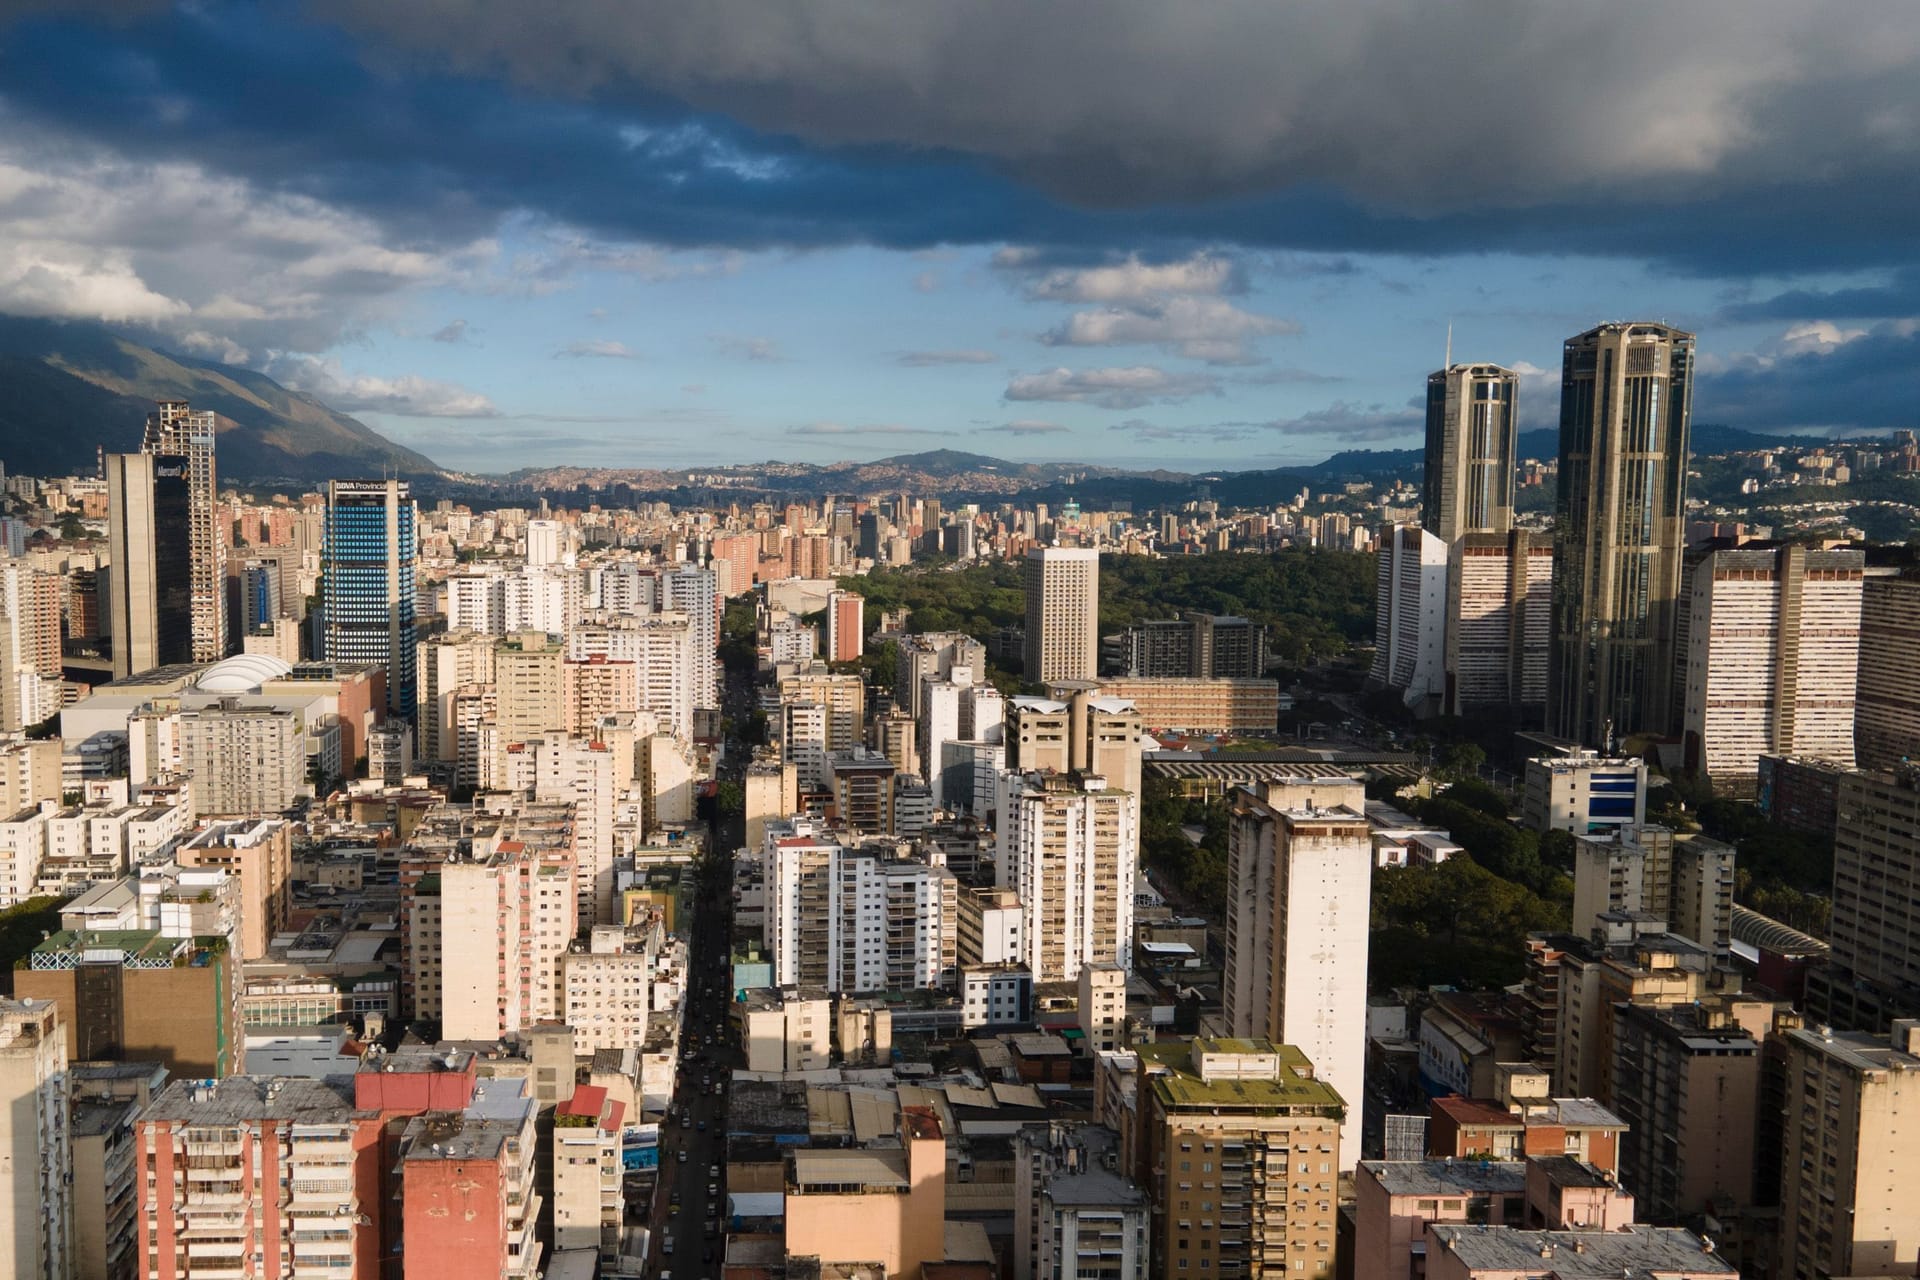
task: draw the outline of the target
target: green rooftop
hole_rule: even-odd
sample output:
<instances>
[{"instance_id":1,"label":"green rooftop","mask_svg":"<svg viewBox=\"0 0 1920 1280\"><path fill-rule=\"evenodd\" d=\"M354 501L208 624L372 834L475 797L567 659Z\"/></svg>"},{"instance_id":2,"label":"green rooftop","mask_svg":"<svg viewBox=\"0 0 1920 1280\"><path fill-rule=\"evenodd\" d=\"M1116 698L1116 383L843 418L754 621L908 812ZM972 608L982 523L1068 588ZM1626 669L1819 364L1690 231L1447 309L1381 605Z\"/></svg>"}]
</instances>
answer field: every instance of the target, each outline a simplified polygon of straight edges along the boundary
<instances>
[{"instance_id":1,"label":"green rooftop","mask_svg":"<svg viewBox=\"0 0 1920 1280\"><path fill-rule=\"evenodd\" d=\"M1306 1077L1312 1068L1305 1054L1295 1046L1274 1044L1265 1039L1201 1038L1191 1041L1163 1041L1134 1047L1149 1077L1148 1083L1163 1106L1172 1109L1207 1108L1294 1112L1323 1110L1335 1116L1344 1112L1345 1102L1328 1083ZM1195 1065L1195 1055L1231 1058L1250 1054L1277 1058L1276 1078L1216 1072L1211 1080L1202 1077Z\"/></svg>"},{"instance_id":2,"label":"green rooftop","mask_svg":"<svg viewBox=\"0 0 1920 1280\"><path fill-rule=\"evenodd\" d=\"M176 955L193 948L188 939L165 937L153 930L62 930L49 936L35 947L28 957L30 968L36 970L69 969L89 953L104 958L117 951L124 968L170 968Z\"/></svg>"}]
</instances>

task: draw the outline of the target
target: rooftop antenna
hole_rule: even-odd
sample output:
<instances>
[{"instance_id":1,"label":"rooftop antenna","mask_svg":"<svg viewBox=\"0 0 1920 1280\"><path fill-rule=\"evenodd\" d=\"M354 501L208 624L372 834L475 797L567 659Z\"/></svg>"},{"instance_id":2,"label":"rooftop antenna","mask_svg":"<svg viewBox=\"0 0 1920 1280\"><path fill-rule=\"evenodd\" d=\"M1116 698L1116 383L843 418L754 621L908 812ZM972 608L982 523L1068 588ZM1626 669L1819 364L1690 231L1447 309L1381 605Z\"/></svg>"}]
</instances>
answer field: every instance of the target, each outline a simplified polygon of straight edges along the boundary
<instances>
[{"instance_id":1,"label":"rooftop antenna","mask_svg":"<svg viewBox=\"0 0 1920 1280\"><path fill-rule=\"evenodd\" d=\"M1451 368L1452 325L1449 321L1447 329L1445 360L1443 364L1443 369Z\"/></svg>"}]
</instances>

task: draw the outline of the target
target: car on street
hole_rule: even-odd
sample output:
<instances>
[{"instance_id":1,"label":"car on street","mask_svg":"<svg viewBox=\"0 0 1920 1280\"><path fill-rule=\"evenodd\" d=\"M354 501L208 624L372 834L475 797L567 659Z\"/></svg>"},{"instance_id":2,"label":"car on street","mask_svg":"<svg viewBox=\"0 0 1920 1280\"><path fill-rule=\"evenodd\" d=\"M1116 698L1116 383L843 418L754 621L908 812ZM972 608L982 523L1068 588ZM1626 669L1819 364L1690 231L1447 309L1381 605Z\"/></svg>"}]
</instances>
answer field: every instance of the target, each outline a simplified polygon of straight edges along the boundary
<instances>
[{"instance_id":1,"label":"car on street","mask_svg":"<svg viewBox=\"0 0 1920 1280\"><path fill-rule=\"evenodd\" d=\"M686 1151L682 1149L677 1154L678 1163L686 1163L688 1156ZM704 1122L701 1121L700 1128L704 1131Z\"/></svg>"}]
</instances>

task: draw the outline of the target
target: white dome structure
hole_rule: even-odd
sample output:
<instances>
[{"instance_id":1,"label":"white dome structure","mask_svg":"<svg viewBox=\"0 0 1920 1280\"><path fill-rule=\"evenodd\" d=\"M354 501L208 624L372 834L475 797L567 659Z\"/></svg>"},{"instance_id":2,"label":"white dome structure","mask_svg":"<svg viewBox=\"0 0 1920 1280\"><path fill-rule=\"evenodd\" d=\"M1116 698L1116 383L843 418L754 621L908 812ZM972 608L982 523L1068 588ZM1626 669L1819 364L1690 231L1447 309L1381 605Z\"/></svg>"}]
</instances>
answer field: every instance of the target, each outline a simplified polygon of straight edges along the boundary
<instances>
[{"instance_id":1,"label":"white dome structure","mask_svg":"<svg viewBox=\"0 0 1920 1280\"><path fill-rule=\"evenodd\" d=\"M224 694L246 694L258 692L264 682L286 676L293 670L291 664L275 656L258 653L246 653L227 658L206 670L195 682L195 688L203 693Z\"/></svg>"}]
</instances>

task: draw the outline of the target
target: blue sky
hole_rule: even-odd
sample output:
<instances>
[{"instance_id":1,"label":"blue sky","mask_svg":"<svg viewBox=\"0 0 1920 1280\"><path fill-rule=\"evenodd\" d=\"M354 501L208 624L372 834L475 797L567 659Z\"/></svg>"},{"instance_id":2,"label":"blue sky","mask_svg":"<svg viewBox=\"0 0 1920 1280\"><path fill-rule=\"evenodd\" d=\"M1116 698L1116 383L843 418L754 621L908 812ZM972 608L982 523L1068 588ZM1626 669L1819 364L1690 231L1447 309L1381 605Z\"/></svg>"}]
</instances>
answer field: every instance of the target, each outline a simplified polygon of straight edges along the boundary
<instances>
[{"instance_id":1,"label":"blue sky","mask_svg":"<svg viewBox=\"0 0 1920 1280\"><path fill-rule=\"evenodd\" d=\"M1778 0L1593 5L1367 0L1324 4L954 1L935 8L856 0L583 0L536 10L505 0L0 3L0 311L106 320L159 345L265 369L459 470L870 458L933 447L1175 470L1266 466L1418 441L1414 402L1445 349L1522 368L1524 418L1552 423L1561 339L1602 319L1658 318L1697 329L1703 354L1695 418L1769 430L1881 430L1920 422L1920 10L1871 0L1835 11Z\"/></svg>"}]
</instances>

